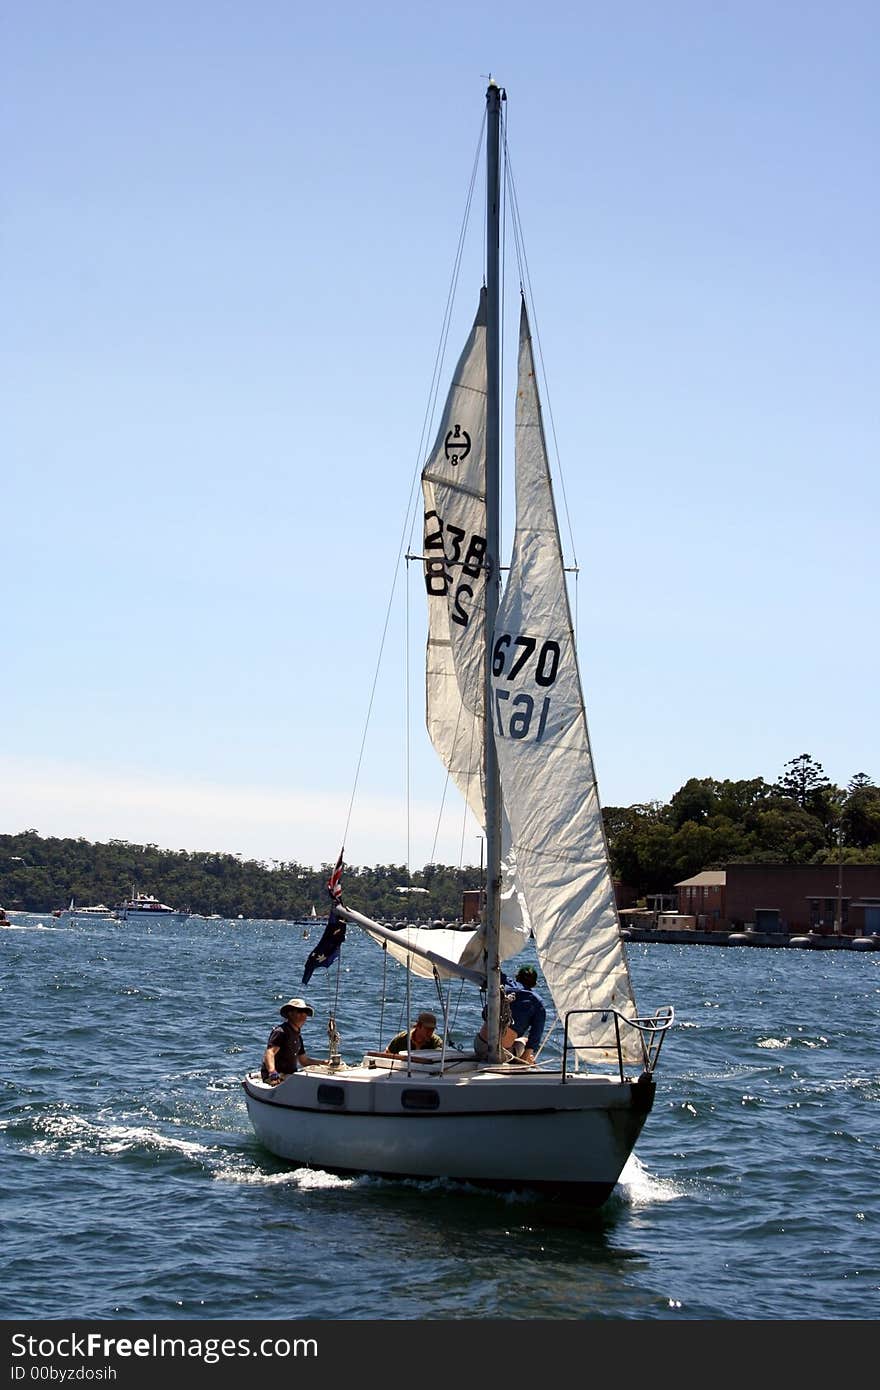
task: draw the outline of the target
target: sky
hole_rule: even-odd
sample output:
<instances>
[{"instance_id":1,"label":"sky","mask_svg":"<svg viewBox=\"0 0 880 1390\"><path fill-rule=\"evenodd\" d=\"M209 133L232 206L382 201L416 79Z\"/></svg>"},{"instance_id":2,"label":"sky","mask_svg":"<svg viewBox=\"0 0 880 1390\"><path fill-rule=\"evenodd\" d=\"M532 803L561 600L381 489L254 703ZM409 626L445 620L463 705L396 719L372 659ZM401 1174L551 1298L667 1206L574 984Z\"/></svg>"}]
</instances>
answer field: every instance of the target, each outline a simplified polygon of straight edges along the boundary
<instances>
[{"instance_id":1,"label":"sky","mask_svg":"<svg viewBox=\"0 0 880 1390\"><path fill-rule=\"evenodd\" d=\"M861 771L878 781L878 460L880 7L865 3L520 3L237 3L155 0L149 5L46 1L6 7L0 34L0 475L2 650L0 689L0 829L318 864L334 861L344 839L351 864L479 863L479 833L450 798L423 726L421 580L399 572L412 485L421 465L434 364L490 74L507 90L507 130L566 510L563 520L589 725L604 805L667 801L689 777L777 779L788 760L808 751L841 786ZM472 320L482 273L478 230L467 241L448 345L447 376Z\"/></svg>"}]
</instances>

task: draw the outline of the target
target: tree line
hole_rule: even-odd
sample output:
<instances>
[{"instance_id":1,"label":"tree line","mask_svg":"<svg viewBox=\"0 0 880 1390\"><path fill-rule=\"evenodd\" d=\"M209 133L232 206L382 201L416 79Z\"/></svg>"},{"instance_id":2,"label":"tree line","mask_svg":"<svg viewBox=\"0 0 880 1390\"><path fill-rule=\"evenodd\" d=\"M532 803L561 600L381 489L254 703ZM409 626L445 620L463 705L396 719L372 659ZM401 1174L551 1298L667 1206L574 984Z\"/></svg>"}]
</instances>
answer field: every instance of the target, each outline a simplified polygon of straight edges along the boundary
<instances>
[{"instance_id":1,"label":"tree line","mask_svg":"<svg viewBox=\"0 0 880 1390\"><path fill-rule=\"evenodd\" d=\"M845 789L830 783L820 763L807 753L787 761L780 777L772 784L761 778L736 781L691 777L666 804L656 802L622 808L605 808L606 829L614 874L639 896L655 892L672 892L674 884L703 870L736 863L818 864L832 862L880 863L880 789L866 773L855 774Z\"/></svg>"},{"instance_id":2,"label":"tree line","mask_svg":"<svg viewBox=\"0 0 880 1390\"><path fill-rule=\"evenodd\" d=\"M735 781L691 777L668 801L604 808L604 817L613 875L637 896L672 891L675 883L700 871L734 862L815 863L838 862L880 863L880 789L866 773L856 774L845 789L833 785L811 754L791 758L774 784L759 778ZM0 903L4 908L46 913L70 904L115 906L135 891L150 893L173 906L206 916L293 920L328 911L327 881L333 866L244 859L238 855L209 852L171 851L121 840L95 844L84 839L43 838L34 828L0 837ZM402 863L369 867L344 866L344 901L372 917L455 921L461 914L463 891L480 887L479 868L429 864L411 874Z\"/></svg>"}]
</instances>

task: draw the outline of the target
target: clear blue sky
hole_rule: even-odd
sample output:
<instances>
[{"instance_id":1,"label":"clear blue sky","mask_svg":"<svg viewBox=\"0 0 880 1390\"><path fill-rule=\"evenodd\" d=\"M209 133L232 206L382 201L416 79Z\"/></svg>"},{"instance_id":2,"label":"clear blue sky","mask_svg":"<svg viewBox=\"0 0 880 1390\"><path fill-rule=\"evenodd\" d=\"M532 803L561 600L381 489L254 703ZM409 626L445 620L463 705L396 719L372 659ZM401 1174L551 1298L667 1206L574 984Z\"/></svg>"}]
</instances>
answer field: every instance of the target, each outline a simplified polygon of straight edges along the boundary
<instances>
[{"instance_id":1,"label":"clear blue sky","mask_svg":"<svg viewBox=\"0 0 880 1390\"><path fill-rule=\"evenodd\" d=\"M871 3L445 3L91 3L7 6L1 38L3 171L0 193L0 492L3 612L0 694L0 828L320 863L338 853L420 436L488 72L508 89L508 130L572 530L582 674L603 802L616 805L669 798L689 776L776 778L787 760L807 750L843 785L859 770L880 780L878 741L878 135L880 7ZM405 861L403 657L390 654L379 687L346 854L357 864ZM456 814L432 844L442 782L422 728L419 584L412 585L413 861L479 859L478 841ZM477 253L466 260L450 352L458 352L482 273Z\"/></svg>"}]
</instances>

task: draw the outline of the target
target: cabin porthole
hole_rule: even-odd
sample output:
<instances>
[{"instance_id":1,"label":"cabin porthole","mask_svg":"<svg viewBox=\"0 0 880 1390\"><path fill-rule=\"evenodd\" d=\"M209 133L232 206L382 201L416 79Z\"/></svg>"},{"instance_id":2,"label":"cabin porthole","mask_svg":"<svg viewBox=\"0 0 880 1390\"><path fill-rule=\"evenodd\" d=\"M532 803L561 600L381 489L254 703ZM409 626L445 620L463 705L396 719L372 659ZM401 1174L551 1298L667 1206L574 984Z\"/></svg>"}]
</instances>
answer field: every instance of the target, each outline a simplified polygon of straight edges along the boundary
<instances>
[{"instance_id":1,"label":"cabin porthole","mask_svg":"<svg viewBox=\"0 0 880 1390\"><path fill-rule=\"evenodd\" d=\"M345 1101L345 1089L341 1086L324 1084L320 1084L317 1089L317 1100L319 1104L340 1107L344 1105Z\"/></svg>"},{"instance_id":2,"label":"cabin porthole","mask_svg":"<svg viewBox=\"0 0 880 1390\"><path fill-rule=\"evenodd\" d=\"M422 1111L435 1110L439 1109L440 1100L439 1093L435 1090L421 1088L417 1089L405 1089L401 1095L401 1104L403 1109Z\"/></svg>"}]
</instances>

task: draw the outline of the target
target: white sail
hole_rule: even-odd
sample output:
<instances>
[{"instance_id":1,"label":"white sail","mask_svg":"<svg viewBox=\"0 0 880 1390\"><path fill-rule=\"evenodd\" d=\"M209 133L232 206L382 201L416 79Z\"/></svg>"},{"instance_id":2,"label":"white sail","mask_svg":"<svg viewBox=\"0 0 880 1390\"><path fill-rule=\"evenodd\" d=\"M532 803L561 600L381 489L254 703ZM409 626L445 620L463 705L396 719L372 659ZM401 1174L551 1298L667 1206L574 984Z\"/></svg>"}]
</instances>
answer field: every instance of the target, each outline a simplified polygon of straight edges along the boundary
<instances>
[{"instance_id":1,"label":"white sail","mask_svg":"<svg viewBox=\"0 0 880 1390\"><path fill-rule=\"evenodd\" d=\"M414 974L424 978L438 977L442 979L467 978L484 988L485 980L482 939L479 933L438 928L405 927L390 929L353 910L341 907L339 915L363 928L372 939Z\"/></svg>"},{"instance_id":2,"label":"white sail","mask_svg":"<svg viewBox=\"0 0 880 1390\"><path fill-rule=\"evenodd\" d=\"M486 544L486 454L485 443L487 396L486 317L484 289L472 329L453 376L434 447L423 469L425 586L427 591L428 625L426 673L426 722L434 747L479 824L483 825L482 749L484 705L482 670L485 591L484 563Z\"/></svg>"},{"instance_id":3,"label":"white sail","mask_svg":"<svg viewBox=\"0 0 880 1390\"><path fill-rule=\"evenodd\" d=\"M449 978L461 974L457 967L464 966L478 972L483 965L485 948L482 930L459 931L408 926L399 928L395 933L399 940L393 940L368 931L377 944L385 946L391 956L418 976L431 977L436 972L442 978ZM430 961L419 956L431 952Z\"/></svg>"},{"instance_id":4,"label":"white sail","mask_svg":"<svg viewBox=\"0 0 880 1390\"><path fill-rule=\"evenodd\" d=\"M424 568L428 613L426 672L426 724L435 749L480 827L485 825L483 773L485 600L487 359L486 352L486 292L484 288L472 329L454 372L434 446L422 472L424 508ZM504 866L500 952L504 960L521 950L529 931L516 885L515 867L509 851L509 829L505 824L502 835Z\"/></svg>"},{"instance_id":5,"label":"white sail","mask_svg":"<svg viewBox=\"0 0 880 1390\"><path fill-rule=\"evenodd\" d=\"M636 1014L634 996L621 938L583 701L525 304L521 312L516 431L516 529L511 569L497 617L493 653L493 722L505 806L512 830L519 886L525 897L542 969L559 1016L573 1009L616 1009L631 1018ZM580 1065L617 1058L613 1015L589 1014L570 1019L569 1041L594 1048L577 1054ZM638 1063L642 1052L634 1029L622 1029L625 1060Z\"/></svg>"}]
</instances>

